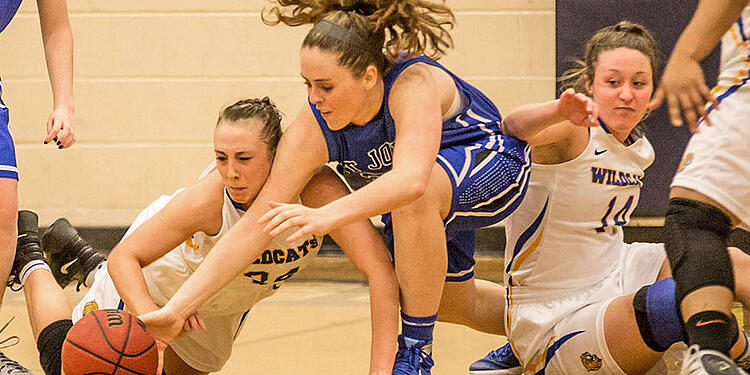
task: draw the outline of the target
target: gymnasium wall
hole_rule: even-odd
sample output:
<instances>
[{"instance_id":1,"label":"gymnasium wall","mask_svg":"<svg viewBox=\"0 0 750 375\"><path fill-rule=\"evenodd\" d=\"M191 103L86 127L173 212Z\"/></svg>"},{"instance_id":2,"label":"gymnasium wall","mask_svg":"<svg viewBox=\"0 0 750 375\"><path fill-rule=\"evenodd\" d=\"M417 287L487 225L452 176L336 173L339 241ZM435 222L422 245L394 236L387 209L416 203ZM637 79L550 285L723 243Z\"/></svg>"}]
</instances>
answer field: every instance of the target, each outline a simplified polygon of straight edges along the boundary
<instances>
[{"instance_id":1,"label":"gymnasium wall","mask_svg":"<svg viewBox=\"0 0 750 375\"><path fill-rule=\"evenodd\" d=\"M52 145L42 146L45 122L51 108L51 95L47 78L35 1L26 0L8 28L0 36L0 75L3 80L3 99L11 110L11 131L16 141L20 176L20 207L39 211L41 226L46 226L59 216L67 216L77 227L126 226L153 199L192 182L213 158L211 143L213 126L220 108L244 97L269 95L287 115L287 122L305 102L305 90L298 72L298 48L308 28L267 27L261 23L259 13L266 2L261 0L130 0L74 0L68 2L75 46L76 146L62 152ZM486 92L504 113L524 103L553 99L555 88L555 0L448 0L458 19L453 34L456 46L442 62Z\"/></svg>"}]
</instances>

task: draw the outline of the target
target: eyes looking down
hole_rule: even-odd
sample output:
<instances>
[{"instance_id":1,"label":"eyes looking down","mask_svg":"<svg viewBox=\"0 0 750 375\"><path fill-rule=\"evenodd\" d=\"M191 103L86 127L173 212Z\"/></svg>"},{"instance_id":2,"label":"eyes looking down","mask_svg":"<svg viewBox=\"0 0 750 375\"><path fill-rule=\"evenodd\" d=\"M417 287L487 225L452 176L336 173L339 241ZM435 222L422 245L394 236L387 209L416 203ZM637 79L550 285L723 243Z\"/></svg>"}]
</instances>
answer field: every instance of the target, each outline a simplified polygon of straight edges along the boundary
<instances>
[{"instance_id":1,"label":"eyes looking down","mask_svg":"<svg viewBox=\"0 0 750 375\"><path fill-rule=\"evenodd\" d=\"M221 120L214 133L214 149L217 167L226 188L231 198L236 202L243 204L246 208L252 203L268 177L272 165L273 153L261 137L260 130L263 125L262 119L254 118L233 121Z\"/></svg>"},{"instance_id":2,"label":"eyes looking down","mask_svg":"<svg viewBox=\"0 0 750 375\"><path fill-rule=\"evenodd\" d=\"M372 117L368 108L368 96L380 78L374 65L368 66L361 77L355 77L350 68L339 65L338 60L338 54L323 50L317 47L303 47L300 51L300 61L301 75L306 86L309 99L332 130L339 130L351 123L358 125L365 125ZM378 109L381 100L378 98Z\"/></svg>"},{"instance_id":3,"label":"eyes looking down","mask_svg":"<svg viewBox=\"0 0 750 375\"><path fill-rule=\"evenodd\" d=\"M645 114L654 89L653 84L653 71L649 58L638 50L622 47L603 51L599 55L595 70L593 82L588 85L588 93L599 106L600 117L615 135L624 139L630 132L642 119Z\"/></svg>"}]
</instances>

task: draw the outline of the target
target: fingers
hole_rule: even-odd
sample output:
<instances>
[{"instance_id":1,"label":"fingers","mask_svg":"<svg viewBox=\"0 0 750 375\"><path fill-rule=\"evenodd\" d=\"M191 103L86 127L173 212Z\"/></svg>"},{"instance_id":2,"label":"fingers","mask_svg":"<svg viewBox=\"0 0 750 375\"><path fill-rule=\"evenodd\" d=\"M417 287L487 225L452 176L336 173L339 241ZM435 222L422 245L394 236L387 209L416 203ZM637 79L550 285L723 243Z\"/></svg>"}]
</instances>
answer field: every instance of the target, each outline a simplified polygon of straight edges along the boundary
<instances>
[{"instance_id":1,"label":"fingers","mask_svg":"<svg viewBox=\"0 0 750 375\"><path fill-rule=\"evenodd\" d=\"M166 345L158 341L157 341L158 363L156 374L157 375L162 375L163 371L164 361L164 354L166 347Z\"/></svg>"},{"instance_id":2,"label":"fingers","mask_svg":"<svg viewBox=\"0 0 750 375\"><path fill-rule=\"evenodd\" d=\"M56 138L63 124L63 121L58 121L54 113L48 118L47 124L47 135L44 140L44 145L52 141Z\"/></svg>"},{"instance_id":3,"label":"fingers","mask_svg":"<svg viewBox=\"0 0 750 375\"><path fill-rule=\"evenodd\" d=\"M593 100L589 102L591 107L589 111L589 118L588 118L590 127L595 127L599 125L598 117L599 109L598 105L593 101Z\"/></svg>"},{"instance_id":4,"label":"fingers","mask_svg":"<svg viewBox=\"0 0 750 375\"><path fill-rule=\"evenodd\" d=\"M312 233L312 232L313 231L306 226L301 228L287 238L286 240L288 243L292 243L299 240L303 237Z\"/></svg>"},{"instance_id":5,"label":"fingers","mask_svg":"<svg viewBox=\"0 0 750 375\"><path fill-rule=\"evenodd\" d=\"M678 127L682 126L683 124L681 116L680 105L678 98L674 95L667 95L666 98L670 120L673 126Z\"/></svg>"},{"instance_id":6,"label":"fingers","mask_svg":"<svg viewBox=\"0 0 750 375\"><path fill-rule=\"evenodd\" d=\"M649 110L654 110L661 106L663 102L665 97L663 89L660 86L655 93L651 101L649 102L648 107Z\"/></svg>"},{"instance_id":7,"label":"fingers","mask_svg":"<svg viewBox=\"0 0 750 375\"><path fill-rule=\"evenodd\" d=\"M68 118L64 116L60 117L55 113L53 113L48 120L47 126L48 132L43 144L51 142L55 142L57 147L60 149L71 147L75 142L75 134L73 128L72 121Z\"/></svg>"},{"instance_id":8,"label":"fingers","mask_svg":"<svg viewBox=\"0 0 750 375\"><path fill-rule=\"evenodd\" d=\"M289 206L278 207L270 211L266 214L272 213L273 217L267 222L263 230L267 234L274 236L289 227L287 220L291 219L297 216L302 212L296 207L291 205L287 205Z\"/></svg>"},{"instance_id":9,"label":"fingers","mask_svg":"<svg viewBox=\"0 0 750 375\"><path fill-rule=\"evenodd\" d=\"M269 201L269 205L270 205L272 209L268 211L258 219L257 223L262 225L263 224L267 222L277 215L278 213L279 212L283 210L285 204L283 203L273 201Z\"/></svg>"}]
</instances>

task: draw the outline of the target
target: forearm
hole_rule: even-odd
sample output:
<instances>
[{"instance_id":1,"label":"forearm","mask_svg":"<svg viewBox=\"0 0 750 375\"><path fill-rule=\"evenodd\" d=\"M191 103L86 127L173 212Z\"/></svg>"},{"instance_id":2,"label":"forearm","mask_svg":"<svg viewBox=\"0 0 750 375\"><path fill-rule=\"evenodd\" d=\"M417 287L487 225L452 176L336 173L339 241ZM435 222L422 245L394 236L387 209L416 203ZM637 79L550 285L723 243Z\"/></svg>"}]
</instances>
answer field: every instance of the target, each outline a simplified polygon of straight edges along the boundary
<instances>
[{"instance_id":1,"label":"forearm","mask_svg":"<svg viewBox=\"0 0 750 375\"><path fill-rule=\"evenodd\" d=\"M72 34L67 15L67 11L64 2L59 5L55 4L53 9L40 8L40 20L47 68L53 95L54 108L62 106L73 107L73 43Z\"/></svg>"},{"instance_id":2,"label":"forearm","mask_svg":"<svg viewBox=\"0 0 750 375\"><path fill-rule=\"evenodd\" d=\"M506 134L522 140L527 140L551 126L566 120L564 116L559 113L559 99L547 102L524 105L514 110L503 118L503 129Z\"/></svg>"},{"instance_id":3,"label":"forearm","mask_svg":"<svg viewBox=\"0 0 750 375\"><path fill-rule=\"evenodd\" d=\"M148 290L142 270L142 266L136 258L117 246L110 254L107 260L107 270L120 296L127 307L136 316L158 309L158 307L153 301Z\"/></svg>"},{"instance_id":4,"label":"forearm","mask_svg":"<svg viewBox=\"0 0 750 375\"><path fill-rule=\"evenodd\" d=\"M398 330L399 292L395 274L391 267L390 271L368 277L370 299L372 332L370 374L389 374L393 366L396 349Z\"/></svg>"},{"instance_id":5,"label":"forearm","mask_svg":"<svg viewBox=\"0 0 750 375\"><path fill-rule=\"evenodd\" d=\"M673 54L680 54L689 56L697 61L699 61L706 57L720 41L722 36L738 18L741 13L743 8L747 5L747 1L743 0L701 0L692 19L681 35L674 49Z\"/></svg>"},{"instance_id":6,"label":"forearm","mask_svg":"<svg viewBox=\"0 0 750 375\"><path fill-rule=\"evenodd\" d=\"M211 250L196 270L172 297L164 308L181 317L186 318L193 313L204 303L235 278L253 261L260 255L261 251L267 247L271 237L265 234L256 223L259 216L249 210L238 223L226 234L219 241Z\"/></svg>"},{"instance_id":7,"label":"forearm","mask_svg":"<svg viewBox=\"0 0 750 375\"><path fill-rule=\"evenodd\" d=\"M427 184L426 178L399 172L395 170L391 170L360 189L328 204L323 207L336 213L338 220L336 227L340 227L355 222L365 220L378 215L390 212L410 203L423 195Z\"/></svg>"}]
</instances>

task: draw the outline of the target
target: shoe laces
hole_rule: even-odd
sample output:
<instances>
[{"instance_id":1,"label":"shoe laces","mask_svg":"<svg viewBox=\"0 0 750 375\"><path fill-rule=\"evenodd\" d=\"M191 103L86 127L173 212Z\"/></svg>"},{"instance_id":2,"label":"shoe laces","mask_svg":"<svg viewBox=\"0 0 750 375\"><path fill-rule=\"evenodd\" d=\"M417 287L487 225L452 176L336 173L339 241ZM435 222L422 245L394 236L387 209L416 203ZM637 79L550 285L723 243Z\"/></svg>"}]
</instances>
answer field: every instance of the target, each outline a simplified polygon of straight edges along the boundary
<instances>
[{"instance_id":1,"label":"shoe laces","mask_svg":"<svg viewBox=\"0 0 750 375\"><path fill-rule=\"evenodd\" d=\"M492 351L488 353L487 357L491 360L497 362L509 362L509 360L515 359L515 355L512 350L509 344L505 344L499 348ZM516 362L518 361L513 361Z\"/></svg>"},{"instance_id":2,"label":"shoe laces","mask_svg":"<svg viewBox=\"0 0 750 375\"><path fill-rule=\"evenodd\" d=\"M422 346L416 345L411 346L411 347L399 350L397 354L396 363L394 370L407 371L403 373L406 374L410 370L421 370L422 375L430 375L430 369L435 365L430 353L423 351Z\"/></svg>"},{"instance_id":3,"label":"shoe laces","mask_svg":"<svg viewBox=\"0 0 750 375\"><path fill-rule=\"evenodd\" d=\"M18 370L23 371L28 371L25 367L21 366L18 362L7 357L4 353L0 352L0 369ZM4 349L15 345L20 342L19 336L13 335L1 340L0 341L0 349ZM0 334L7 328L14 319L12 316L0 329Z\"/></svg>"}]
</instances>

